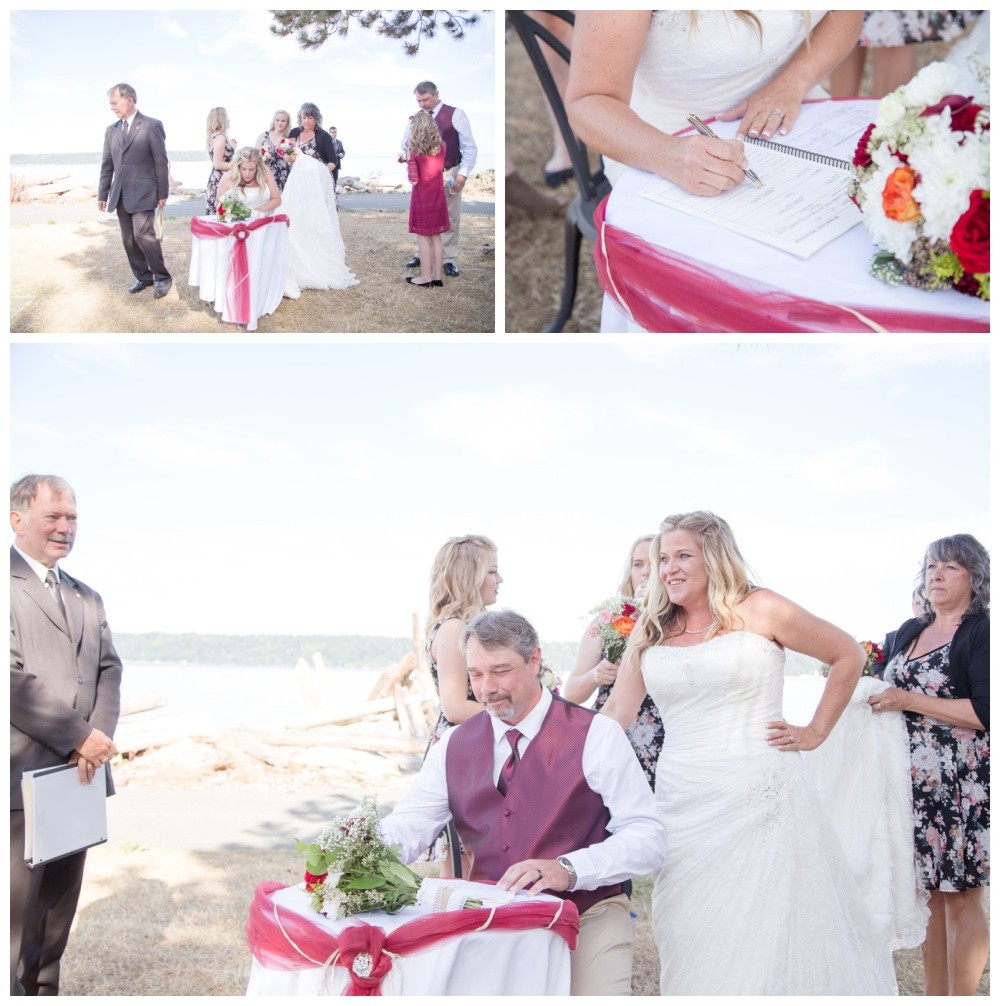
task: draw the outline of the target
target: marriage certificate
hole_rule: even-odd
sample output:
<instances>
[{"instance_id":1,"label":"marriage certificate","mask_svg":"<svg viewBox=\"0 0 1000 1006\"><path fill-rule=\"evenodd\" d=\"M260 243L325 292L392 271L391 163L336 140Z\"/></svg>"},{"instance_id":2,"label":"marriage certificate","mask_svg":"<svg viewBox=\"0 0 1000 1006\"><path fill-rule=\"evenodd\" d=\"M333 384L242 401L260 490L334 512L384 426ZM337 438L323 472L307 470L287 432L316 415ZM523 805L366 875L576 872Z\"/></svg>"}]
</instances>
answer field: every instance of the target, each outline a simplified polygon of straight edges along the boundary
<instances>
[{"instance_id":1,"label":"marriage certificate","mask_svg":"<svg viewBox=\"0 0 1000 1006\"><path fill-rule=\"evenodd\" d=\"M874 110L874 103L865 101L823 101L803 105L802 114L789 134L770 144L745 143L746 158L763 183L762 187L746 181L716 197L697 196L664 179L640 191L643 197L758 240L804 259L861 222L861 213L848 197L849 162ZM734 138L739 123L713 122L713 130L722 138Z\"/></svg>"}]
</instances>

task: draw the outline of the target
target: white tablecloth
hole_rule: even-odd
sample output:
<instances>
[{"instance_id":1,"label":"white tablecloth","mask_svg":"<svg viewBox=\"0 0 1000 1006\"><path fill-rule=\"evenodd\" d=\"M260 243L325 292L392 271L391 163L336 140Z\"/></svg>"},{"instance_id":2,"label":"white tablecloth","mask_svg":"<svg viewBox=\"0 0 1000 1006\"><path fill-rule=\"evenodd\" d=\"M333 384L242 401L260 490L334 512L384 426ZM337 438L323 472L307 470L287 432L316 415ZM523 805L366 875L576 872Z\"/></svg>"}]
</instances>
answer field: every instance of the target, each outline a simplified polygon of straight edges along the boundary
<instances>
[{"instance_id":1,"label":"white tablecloth","mask_svg":"<svg viewBox=\"0 0 1000 1006\"><path fill-rule=\"evenodd\" d=\"M259 317L273 313L281 302L285 285L288 267L288 225L283 221L269 223L251 232L246 239L250 281L250 310L246 331L255 331ZM192 245L189 284L199 288L199 295L202 300L214 302L215 310L221 314L224 322L235 323L226 306L226 280L230 257L235 239L231 237L207 239L192 234ZM217 218L205 217L217 223Z\"/></svg>"},{"instance_id":2,"label":"white tablecloth","mask_svg":"<svg viewBox=\"0 0 1000 1006\"><path fill-rule=\"evenodd\" d=\"M456 937L396 960L382 984L382 995L569 995L570 985L570 951L564 938L544 928L510 932L488 931ZM253 959L247 996L309 996L340 993L347 982L344 968L281 971L265 968ZM310 911L310 897L300 886L277 891L273 896L274 903L304 916L337 934L350 922L343 920L332 922ZM364 915L364 921L388 932L425 914L415 908L405 908L395 915L373 913Z\"/></svg>"},{"instance_id":3,"label":"white tablecloth","mask_svg":"<svg viewBox=\"0 0 1000 1006\"><path fill-rule=\"evenodd\" d=\"M956 317L981 322L989 320L989 303L954 291L927 292L906 286L887 286L870 275L869 268L877 249L861 221L855 227L805 260L753 239L654 202L637 193L659 181L655 174L628 168L615 185L607 206L606 223L633 233L648 243L684 256L709 268L723 270L796 295L857 308L878 307ZM642 328L630 321L610 296L605 297L601 332L643 332ZM728 135L724 124L715 124L721 135ZM705 297L712 297L711 287L706 288ZM662 291L665 300L669 301L669 290Z\"/></svg>"}]
</instances>

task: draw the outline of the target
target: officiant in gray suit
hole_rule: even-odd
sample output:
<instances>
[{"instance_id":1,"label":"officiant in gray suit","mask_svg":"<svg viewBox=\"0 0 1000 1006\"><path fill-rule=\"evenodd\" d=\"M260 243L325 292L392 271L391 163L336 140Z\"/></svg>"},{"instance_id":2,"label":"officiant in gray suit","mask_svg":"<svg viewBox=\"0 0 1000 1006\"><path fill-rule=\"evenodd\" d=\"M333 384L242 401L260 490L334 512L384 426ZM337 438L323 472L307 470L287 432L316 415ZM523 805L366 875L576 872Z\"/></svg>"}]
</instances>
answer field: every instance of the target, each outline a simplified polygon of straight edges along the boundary
<instances>
[{"instance_id":1,"label":"officiant in gray suit","mask_svg":"<svg viewBox=\"0 0 1000 1006\"><path fill-rule=\"evenodd\" d=\"M135 294L152 285L156 299L165 296L172 286L172 278L164 263L161 242L156 234L155 219L157 207L164 207L170 190L164 127L160 121L143 115L136 109L136 89L122 82L107 92L111 108L119 120L106 129L98 190L99 210L117 211L124 246L135 280L128 293Z\"/></svg>"},{"instance_id":2,"label":"officiant in gray suit","mask_svg":"<svg viewBox=\"0 0 1000 1006\"><path fill-rule=\"evenodd\" d=\"M86 851L30 869L24 862L24 813L20 783L23 770L75 763L81 785L91 784L96 770L117 753L112 739L119 715L122 665L114 649L101 598L96 592L61 569L59 563L72 549L78 523L74 491L62 478L50 475L26 475L11 486L11 523L15 536L11 554L10 606L11 634L10 768L11 782L10 890L11 894L11 995L58 995L60 960L68 939L81 888Z\"/></svg>"}]
</instances>

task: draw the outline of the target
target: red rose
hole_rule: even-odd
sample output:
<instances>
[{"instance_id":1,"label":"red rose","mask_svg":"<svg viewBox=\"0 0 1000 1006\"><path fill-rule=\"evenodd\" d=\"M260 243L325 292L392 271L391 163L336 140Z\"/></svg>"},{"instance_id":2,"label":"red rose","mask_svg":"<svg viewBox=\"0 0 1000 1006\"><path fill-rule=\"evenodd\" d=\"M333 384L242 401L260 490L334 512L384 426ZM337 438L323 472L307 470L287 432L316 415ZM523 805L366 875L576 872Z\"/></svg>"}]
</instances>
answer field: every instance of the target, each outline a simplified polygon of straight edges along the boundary
<instances>
[{"instance_id":1,"label":"red rose","mask_svg":"<svg viewBox=\"0 0 1000 1006\"><path fill-rule=\"evenodd\" d=\"M976 117L981 110L983 106L973 103L971 96L949 95L934 105L927 108L921 115L924 117L939 114L946 108L951 108L951 130L956 131L972 132L974 128Z\"/></svg>"},{"instance_id":2,"label":"red rose","mask_svg":"<svg viewBox=\"0 0 1000 1006\"><path fill-rule=\"evenodd\" d=\"M224 217L226 212L224 205L220 203L218 210L218 214L220 217Z\"/></svg>"},{"instance_id":3,"label":"red rose","mask_svg":"<svg viewBox=\"0 0 1000 1006\"><path fill-rule=\"evenodd\" d=\"M328 875L327 873L319 875L313 875L308 871L304 871L305 889L308 893L312 893L316 886L324 882Z\"/></svg>"},{"instance_id":4,"label":"red rose","mask_svg":"<svg viewBox=\"0 0 1000 1006\"><path fill-rule=\"evenodd\" d=\"M854 154L853 163L857 168L866 167L872 163L872 158L868 151L868 144L876 125L872 122L867 128L859 140Z\"/></svg>"},{"instance_id":5,"label":"red rose","mask_svg":"<svg viewBox=\"0 0 1000 1006\"><path fill-rule=\"evenodd\" d=\"M637 609L633 606L627 603L623 605L622 612L623 615L631 617L635 614Z\"/></svg>"},{"instance_id":6,"label":"red rose","mask_svg":"<svg viewBox=\"0 0 1000 1006\"><path fill-rule=\"evenodd\" d=\"M989 193L981 189L971 192L969 207L956 223L950 237L950 245L966 273L988 274L990 270L990 222Z\"/></svg>"}]
</instances>

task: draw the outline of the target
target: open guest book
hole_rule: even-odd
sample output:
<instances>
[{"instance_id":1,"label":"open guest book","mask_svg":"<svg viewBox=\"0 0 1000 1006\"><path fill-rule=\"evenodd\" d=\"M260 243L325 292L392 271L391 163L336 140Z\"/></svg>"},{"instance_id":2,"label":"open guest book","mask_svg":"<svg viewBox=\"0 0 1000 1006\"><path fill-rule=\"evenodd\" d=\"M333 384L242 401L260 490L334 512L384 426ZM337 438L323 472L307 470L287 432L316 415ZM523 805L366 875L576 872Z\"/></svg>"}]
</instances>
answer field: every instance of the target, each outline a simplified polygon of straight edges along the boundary
<instances>
[{"instance_id":1,"label":"open guest book","mask_svg":"<svg viewBox=\"0 0 1000 1006\"><path fill-rule=\"evenodd\" d=\"M858 142L876 111L877 103L871 99L804 102L799 118L790 132L767 141L746 137L744 142L747 161L763 183L762 187L746 181L716 197L692 195L670 181L661 180L639 192L643 197L771 245L804 259L863 221L860 212L848 197L849 168ZM719 138L734 139L739 122L710 122Z\"/></svg>"},{"instance_id":2,"label":"open guest book","mask_svg":"<svg viewBox=\"0 0 1000 1006\"><path fill-rule=\"evenodd\" d=\"M62 858L106 841L108 836L106 805L107 793L107 766L102 764L95 772L92 782L85 785L80 782L76 764L68 764L23 772L21 784L24 808L25 846L25 862L31 867Z\"/></svg>"}]
</instances>

